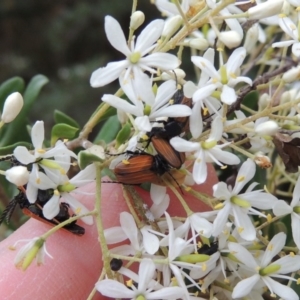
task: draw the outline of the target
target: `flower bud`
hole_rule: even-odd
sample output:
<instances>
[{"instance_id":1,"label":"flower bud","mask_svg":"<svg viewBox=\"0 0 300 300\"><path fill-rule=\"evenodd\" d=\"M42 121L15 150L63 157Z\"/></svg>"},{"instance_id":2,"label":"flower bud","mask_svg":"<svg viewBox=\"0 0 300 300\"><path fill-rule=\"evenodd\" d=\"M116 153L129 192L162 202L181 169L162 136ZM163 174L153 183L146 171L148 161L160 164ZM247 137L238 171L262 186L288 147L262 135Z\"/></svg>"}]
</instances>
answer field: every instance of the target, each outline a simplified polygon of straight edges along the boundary
<instances>
[{"instance_id":1,"label":"flower bud","mask_svg":"<svg viewBox=\"0 0 300 300\"><path fill-rule=\"evenodd\" d=\"M283 92L283 94L281 96L280 100L280 104L288 103L289 102L294 100L297 92L295 89L291 89L291 90Z\"/></svg>"},{"instance_id":2,"label":"flower bud","mask_svg":"<svg viewBox=\"0 0 300 300\"><path fill-rule=\"evenodd\" d=\"M235 31L227 31L225 32L221 32L218 37L219 37L220 41L222 42L230 49L234 48L240 45L242 40L242 37Z\"/></svg>"},{"instance_id":3,"label":"flower bud","mask_svg":"<svg viewBox=\"0 0 300 300\"><path fill-rule=\"evenodd\" d=\"M136 11L131 15L130 28L131 29L135 30L143 24L145 20L145 16L143 12L139 11Z\"/></svg>"},{"instance_id":4,"label":"flower bud","mask_svg":"<svg viewBox=\"0 0 300 300\"><path fill-rule=\"evenodd\" d=\"M162 37L171 37L180 27L182 23L182 19L181 16L177 15L168 19L165 23L164 28L162 33Z\"/></svg>"},{"instance_id":5,"label":"flower bud","mask_svg":"<svg viewBox=\"0 0 300 300\"><path fill-rule=\"evenodd\" d=\"M252 7L248 10L248 17L250 20L257 19L261 19L269 17L276 15L280 13L283 5L283 0L270 0Z\"/></svg>"},{"instance_id":6,"label":"flower bud","mask_svg":"<svg viewBox=\"0 0 300 300\"><path fill-rule=\"evenodd\" d=\"M247 32L246 37L244 42L244 46L247 52L247 53L251 53L251 52L255 46L257 41L258 41L259 30L258 29L258 24L254 24Z\"/></svg>"},{"instance_id":7,"label":"flower bud","mask_svg":"<svg viewBox=\"0 0 300 300\"><path fill-rule=\"evenodd\" d=\"M255 131L257 134L262 135L273 135L277 132L279 128L278 124L274 121L270 120L262 123L257 126L256 125Z\"/></svg>"},{"instance_id":8,"label":"flower bud","mask_svg":"<svg viewBox=\"0 0 300 300\"><path fill-rule=\"evenodd\" d=\"M6 179L17 186L22 186L28 183L29 177L29 173L26 167L22 166L14 166L6 171L5 173Z\"/></svg>"},{"instance_id":9,"label":"flower bud","mask_svg":"<svg viewBox=\"0 0 300 300\"><path fill-rule=\"evenodd\" d=\"M1 118L4 123L8 123L14 120L21 110L23 106L23 99L22 95L18 92L13 92L15 93L10 94L5 101L3 109L2 117Z\"/></svg>"},{"instance_id":10,"label":"flower bud","mask_svg":"<svg viewBox=\"0 0 300 300\"><path fill-rule=\"evenodd\" d=\"M271 100L271 98L269 94L267 93L265 93L261 95L258 101L259 109L259 111L261 111L266 108L269 104Z\"/></svg>"},{"instance_id":11,"label":"flower bud","mask_svg":"<svg viewBox=\"0 0 300 300\"><path fill-rule=\"evenodd\" d=\"M173 72L163 72L161 76L161 79L165 81L172 79L174 80L178 79L176 80L180 83L185 78L186 74L184 71L184 70L178 68L173 70L171 71ZM175 76L174 74L175 72Z\"/></svg>"},{"instance_id":12,"label":"flower bud","mask_svg":"<svg viewBox=\"0 0 300 300\"><path fill-rule=\"evenodd\" d=\"M209 46L209 44L207 40L207 39L199 37L200 38L194 38L189 41L188 44L191 48L202 51L206 50Z\"/></svg>"},{"instance_id":13,"label":"flower bud","mask_svg":"<svg viewBox=\"0 0 300 300\"><path fill-rule=\"evenodd\" d=\"M295 67L291 69L284 73L283 77L282 78L286 83L290 83L300 79L300 66L296 67Z\"/></svg>"}]
</instances>

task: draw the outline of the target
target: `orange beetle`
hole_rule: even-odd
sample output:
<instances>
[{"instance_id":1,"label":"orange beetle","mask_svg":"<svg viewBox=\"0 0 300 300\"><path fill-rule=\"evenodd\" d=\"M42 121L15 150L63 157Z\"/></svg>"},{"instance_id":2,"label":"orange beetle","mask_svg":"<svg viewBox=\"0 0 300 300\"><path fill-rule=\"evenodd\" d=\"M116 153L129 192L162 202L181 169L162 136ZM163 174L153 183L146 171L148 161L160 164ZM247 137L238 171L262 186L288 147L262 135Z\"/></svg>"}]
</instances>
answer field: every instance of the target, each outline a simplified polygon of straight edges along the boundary
<instances>
[{"instance_id":1,"label":"orange beetle","mask_svg":"<svg viewBox=\"0 0 300 300\"><path fill-rule=\"evenodd\" d=\"M117 179L120 183L133 185L140 184L147 182L155 183L159 182L161 185L163 181L160 179L159 175L162 175L170 169L169 165L166 163L157 155L154 156L146 153L138 153L140 154L135 154L126 161L128 162L121 162L115 167L114 172Z\"/></svg>"},{"instance_id":2,"label":"orange beetle","mask_svg":"<svg viewBox=\"0 0 300 300\"><path fill-rule=\"evenodd\" d=\"M160 156L172 167L178 169L181 167L185 160L185 153L183 152L179 152L173 148L169 142L169 140L163 139L156 136L151 137L151 141L153 145L159 156Z\"/></svg>"}]
</instances>

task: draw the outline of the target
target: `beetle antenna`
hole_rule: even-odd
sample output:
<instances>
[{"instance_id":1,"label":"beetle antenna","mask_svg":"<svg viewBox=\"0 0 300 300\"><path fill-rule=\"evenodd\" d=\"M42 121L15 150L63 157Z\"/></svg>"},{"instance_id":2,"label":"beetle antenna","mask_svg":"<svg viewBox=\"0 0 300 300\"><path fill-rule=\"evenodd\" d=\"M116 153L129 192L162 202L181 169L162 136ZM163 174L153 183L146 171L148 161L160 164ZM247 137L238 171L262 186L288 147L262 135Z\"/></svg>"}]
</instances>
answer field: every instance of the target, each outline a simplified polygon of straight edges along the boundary
<instances>
[{"instance_id":1,"label":"beetle antenna","mask_svg":"<svg viewBox=\"0 0 300 300\"><path fill-rule=\"evenodd\" d=\"M111 183L118 184L127 185L132 186L130 185L138 186L141 184L131 184L115 181L101 181L101 183Z\"/></svg>"},{"instance_id":2,"label":"beetle antenna","mask_svg":"<svg viewBox=\"0 0 300 300\"><path fill-rule=\"evenodd\" d=\"M183 195L184 195L183 191L181 187L178 182L171 173L170 171L165 172L169 175L170 175L170 176L176 183L176 184L180 190L182 194Z\"/></svg>"},{"instance_id":3,"label":"beetle antenna","mask_svg":"<svg viewBox=\"0 0 300 300\"><path fill-rule=\"evenodd\" d=\"M2 224L5 219L7 224L8 224L10 220L12 214L18 202L16 198L18 196L15 196L9 203L5 209L3 211L0 217L0 225Z\"/></svg>"}]
</instances>

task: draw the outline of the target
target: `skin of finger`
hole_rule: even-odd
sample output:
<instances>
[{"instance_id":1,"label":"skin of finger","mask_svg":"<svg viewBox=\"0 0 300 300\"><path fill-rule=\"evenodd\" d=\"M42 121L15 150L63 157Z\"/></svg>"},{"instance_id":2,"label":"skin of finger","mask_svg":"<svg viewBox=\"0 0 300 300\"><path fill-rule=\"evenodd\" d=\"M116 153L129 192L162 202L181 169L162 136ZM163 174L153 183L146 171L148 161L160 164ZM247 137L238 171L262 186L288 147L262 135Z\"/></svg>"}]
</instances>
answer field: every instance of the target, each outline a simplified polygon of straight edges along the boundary
<instances>
[{"instance_id":1,"label":"skin of finger","mask_svg":"<svg viewBox=\"0 0 300 300\"><path fill-rule=\"evenodd\" d=\"M38 266L33 262L26 271L19 270L14 266L13 262L18 250L24 243L16 245L17 251L8 250L10 246L14 245L16 241L24 239L30 239L41 235L51 228L51 227L36 220L31 219L15 232L6 239L0 243L0 255L1 259L0 270L0 290L7 300L24 299L22 300L41 298L46 299L58 299L62 297L65 299L86 299L93 288L100 275L102 267L102 257L97 235L96 225L90 226L80 223L78 224L86 228L86 233L80 237L63 230L57 232L48 239L46 244L47 250L53 258L45 257L46 264ZM104 228L119 226L119 214L123 211L128 211L123 198L121 185L115 184L103 184L102 193L102 217ZM206 184L199 186L198 191L211 194L211 186L217 182L216 174L210 166ZM170 193L172 201L168 210L171 215L184 216L184 213L177 199L172 199L174 196ZM184 195L184 197L194 211L202 211L206 208L200 201L189 195ZM94 195L84 195L81 200L88 208L92 209L94 202ZM147 204L151 206L151 201L148 193L140 189L139 192ZM84 190L91 192L95 190L94 184L85 187ZM97 291L93 299L112 299L101 296Z\"/></svg>"}]
</instances>

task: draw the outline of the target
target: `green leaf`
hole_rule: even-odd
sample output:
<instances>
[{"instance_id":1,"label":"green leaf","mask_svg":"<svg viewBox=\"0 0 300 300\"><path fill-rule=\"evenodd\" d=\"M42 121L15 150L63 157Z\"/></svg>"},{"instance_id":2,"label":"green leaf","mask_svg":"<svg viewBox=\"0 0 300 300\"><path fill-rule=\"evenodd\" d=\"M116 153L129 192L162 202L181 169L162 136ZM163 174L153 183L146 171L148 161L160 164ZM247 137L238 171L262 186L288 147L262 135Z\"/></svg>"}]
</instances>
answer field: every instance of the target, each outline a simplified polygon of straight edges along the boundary
<instances>
[{"instance_id":1,"label":"green leaf","mask_svg":"<svg viewBox=\"0 0 300 300\"><path fill-rule=\"evenodd\" d=\"M43 75L37 75L32 78L27 87L24 94L24 99L26 103L26 109L30 109L29 105L33 104L40 92L43 86L49 82L48 78Z\"/></svg>"},{"instance_id":2,"label":"green leaf","mask_svg":"<svg viewBox=\"0 0 300 300\"><path fill-rule=\"evenodd\" d=\"M54 117L55 123L64 123L69 125L73 127L80 128L79 124L72 118L67 115L64 113L58 110L55 110L54 113Z\"/></svg>"},{"instance_id":3,"label":"green leaf","mask_svg":"<svg viewBox=\"0 0 300 300\"><path fill-rule=\"evenodd\" d=\"M99 141L103 141L106 143L108 143L114 140L121 127L117 117L116 115L109 118L102 127L96 138L95 137L94 143L98 143Z\"/></svg>"},{"instance_id":4,"label":"green leaf","mask_svg":"<svg viewBox=\"0 0 300 300\"><path fill-rule=\"evenodd\" d=\"M128 123L126 123L119 132L116 138L116 148L117 148L122 144L128 141L129 138L131 133L131 125Z\"/></svg>"},{"instance_id":5,"label":"green leaf","mask_svg":"<svg viewBox=\"0 0 300 300\"><path fill-rule=\"evenodd\" d=\"M98 156L93 154L92 154L85 150L81 151L80 151L78 155L78 160L79 166L81 170L92 163L97 162L102 162L105 161Z\"/></svg>"},{"instance_id":6,"label":"green leaf","mask_svg":"<svg viewBox=\"0 0 300 300\"><path fill-rule=\"evenodd\" d=\"M0 86L0 97L1 109L3 106L4 102L8 96L14 92L18 92L22 94L24 92L25 84L24 80L22 78L18 77L14 77L12 78L7 80L3 82Z\"/></svg>"},{"instance_id":7,"label":"green leaf","mask_svg":"<svg viewBox=\"0 0 300 300\"><path fill-rule=\"evenodd\" d=\"M1 157L3 155L7 155L12 154L14 149L18 146L23 146L30 150L34 149L33 148L32 144L25 142L18 142L16 143L8 146L2 147L0 147L0 153Z\"/></svg>"},{"instance_id":8,"label":"green leaf","mask_svg":"<svg viewBox=\"0 0 300 300\"><path fill-rule=\"evenodd\" d=\"M26 121L33 104L37 98L42 88L49 81L46 77L42 75L35 75L28 84L23 96L24 100L24 105L20 113L15 120L10 123L6 125L6 129L1 137L0 144L2 146L4 146L12 144L28 136L26 129Z\"/></svg>"},{"instance_id":9,"label":"green leaf","mask_svg":"<svg viewBox=\"0 0 300 300\"><path fill-rule=\"evenodd\" d=\"M74 138L79 129L75 127L69 126L71 125L60 123L62 124L57 124L53 126L51 133L51 145L54 146L54 145L58 139L62 138L63 139L70 139Z\"/></svg>"}]
</instances>

